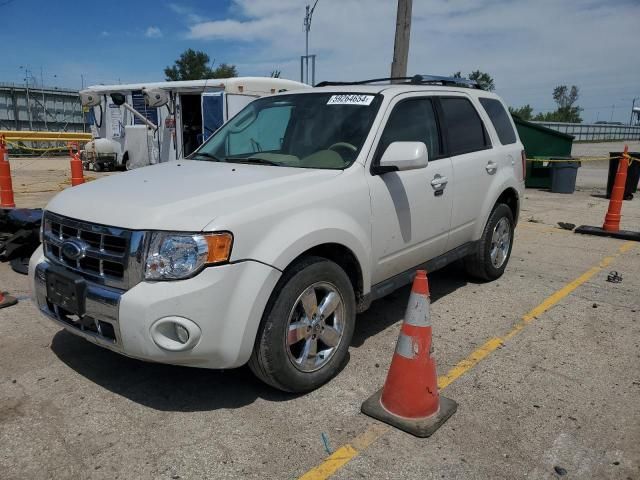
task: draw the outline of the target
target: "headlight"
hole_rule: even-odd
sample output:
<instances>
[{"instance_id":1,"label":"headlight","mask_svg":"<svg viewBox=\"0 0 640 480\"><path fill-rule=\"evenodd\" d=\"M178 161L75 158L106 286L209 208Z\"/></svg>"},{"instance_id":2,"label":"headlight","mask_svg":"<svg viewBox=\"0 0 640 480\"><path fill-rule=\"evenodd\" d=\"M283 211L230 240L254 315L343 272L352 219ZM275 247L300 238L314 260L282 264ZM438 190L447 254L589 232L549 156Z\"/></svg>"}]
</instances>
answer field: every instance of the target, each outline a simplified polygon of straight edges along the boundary
<instances>
[{"instance_id":1,"label":"headlight","mask_svg":"<svg viewBox=\"0 0 640 480\"><path fill-rule=\"evenodd\" d=\"M170 280L187 278L195 274L206 265L219 264L229 260L233 238L232 233L194 234L188 234L157 232L153 232L145 265L145 280Z\"/></svg>"}]
</instances>

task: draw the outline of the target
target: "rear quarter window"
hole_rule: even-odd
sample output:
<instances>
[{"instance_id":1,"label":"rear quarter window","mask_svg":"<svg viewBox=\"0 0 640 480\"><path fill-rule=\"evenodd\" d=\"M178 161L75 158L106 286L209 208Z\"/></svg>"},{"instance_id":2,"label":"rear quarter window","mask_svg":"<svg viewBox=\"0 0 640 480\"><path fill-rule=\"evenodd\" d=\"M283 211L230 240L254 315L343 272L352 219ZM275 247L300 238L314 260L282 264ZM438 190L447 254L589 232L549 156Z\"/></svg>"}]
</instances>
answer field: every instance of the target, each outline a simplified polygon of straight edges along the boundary
<instances>
[{"instance_id":1,"label":"rear quarter window","mask_svg":"<svg viewBox=\"0 0 640 480\"><path fill-rule=\"evenodd\" d=\"M514 144L517 140L517 138L508 115L501 102L495 99L485 98L479 98L480 102L490 119L496 131L502 145Z\"/></svg>"},{"instance_id":2,"label":"rear quarter window","mask_svg":"<svg viewBox=\"0 0 640 480\"><path fill-rule=\"evenodd\" d=\"M488 136L481 119L477 111L473 105L468 99L461 97L441 97L440 102L447 133L450 155L459 155L490 148L490 143Z\"/></svg>"}]
</instances>

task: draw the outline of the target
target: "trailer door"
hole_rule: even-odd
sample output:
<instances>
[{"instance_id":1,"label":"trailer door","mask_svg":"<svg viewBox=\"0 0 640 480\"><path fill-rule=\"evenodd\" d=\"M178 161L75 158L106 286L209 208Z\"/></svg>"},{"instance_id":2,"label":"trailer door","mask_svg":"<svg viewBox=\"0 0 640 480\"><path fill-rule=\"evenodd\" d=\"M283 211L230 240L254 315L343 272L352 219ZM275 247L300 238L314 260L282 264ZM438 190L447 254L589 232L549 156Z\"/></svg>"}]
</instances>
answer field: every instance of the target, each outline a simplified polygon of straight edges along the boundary
<instances>
[{"instance_id":1,"label":"trailer door","mask_svg":"<svg viewBox=\"0 0 640 480\"><path fill-rule=\"evenodd\" d=\"M223 92L206 92L202 94L202 130L203 142L207 140L224 122L223 107Z\"/></svg>"}]
</instances>

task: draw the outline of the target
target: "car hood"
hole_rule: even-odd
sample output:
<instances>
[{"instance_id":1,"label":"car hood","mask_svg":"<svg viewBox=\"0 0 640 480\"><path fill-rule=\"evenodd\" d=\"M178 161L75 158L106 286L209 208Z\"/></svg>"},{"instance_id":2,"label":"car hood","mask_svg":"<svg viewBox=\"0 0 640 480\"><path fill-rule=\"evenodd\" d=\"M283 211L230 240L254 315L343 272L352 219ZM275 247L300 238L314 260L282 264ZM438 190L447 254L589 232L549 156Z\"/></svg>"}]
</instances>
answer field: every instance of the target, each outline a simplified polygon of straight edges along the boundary
<instances>
[{"instance_id":1,"label":"car hood","mask_svg":"<svg viewBox=\"0 0 640 480\"><path fill-rule=\"evenodd\" d=\"M284 192L288 194L312 184L333 179L343 171L337 170L324 170L186 160L181 160L146 167L96 180L65 190L54 197L45 208L57 214L85 221L122 228L144 230L199 231L221 214L227 217L236 210L240 211L261 204Z\"/></svg>"}]
</instances>

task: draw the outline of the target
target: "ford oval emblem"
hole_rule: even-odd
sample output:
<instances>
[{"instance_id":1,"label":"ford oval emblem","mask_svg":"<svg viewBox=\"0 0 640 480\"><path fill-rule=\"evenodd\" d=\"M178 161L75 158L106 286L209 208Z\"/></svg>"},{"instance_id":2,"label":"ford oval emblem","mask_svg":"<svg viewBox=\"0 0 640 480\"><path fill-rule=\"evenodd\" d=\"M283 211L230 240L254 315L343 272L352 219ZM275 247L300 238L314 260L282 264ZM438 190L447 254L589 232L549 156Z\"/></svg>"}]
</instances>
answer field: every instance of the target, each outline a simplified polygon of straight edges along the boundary
<instances>
[{"instance_id":1,"label":"ford oval emblem","mask_svg":"<svg viewBox=\"0 0 640 480\"><path fill-rule=\"evenodd\" d=\"M76 261L81 259L85 257L87 249L90 246L84 242L80 240L75 239L71 239L63 242L61 248L61 252L63 256L67 259L72 261Z\"/></svg>"}]
</instances>

